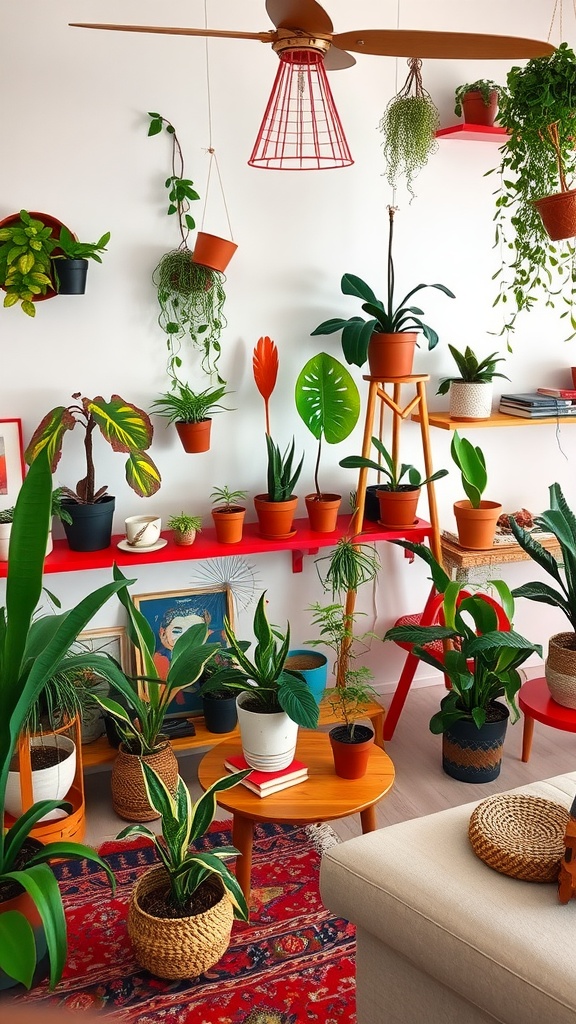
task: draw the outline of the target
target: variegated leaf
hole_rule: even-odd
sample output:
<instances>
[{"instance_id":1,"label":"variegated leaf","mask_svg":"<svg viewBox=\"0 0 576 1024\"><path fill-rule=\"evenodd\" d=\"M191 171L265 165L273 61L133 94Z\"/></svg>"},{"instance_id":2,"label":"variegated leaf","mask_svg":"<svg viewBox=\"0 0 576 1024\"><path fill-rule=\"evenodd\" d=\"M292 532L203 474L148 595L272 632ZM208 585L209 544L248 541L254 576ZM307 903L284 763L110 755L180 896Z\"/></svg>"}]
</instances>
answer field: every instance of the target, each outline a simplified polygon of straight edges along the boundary
<instances>
[{"instance_id":1,"label":"variegated leaf","mask_svg":"<svg viewBox=\"0 0 576 1024\"><path fill-rule=\"evenodd\" d=\"M71 412L65 407L60 406L53 409L44 417L34 433L24 454L26 464L31 465L41 451L46 447L48 454L51 471L54 472L60 459L62 447L62 440L66 431L74 428L76 422Z\"/></svg>"},{"instance_id":2,"label":"variegated leaf","mask_svg":"<svg viewBox=\"0 0 576 1024\"><path fill-rule=\"evenodd\" d=\"M87 414L92 415L106 439L115 451L126 452L137 452L145 450L150 446L153 434L153 428L148 414L132 404L125 401L118 395L113 394L108 403L100 395L92 400L84 399L83 404Z\"/></svg>"},{"instance_id":3,"label":"variegated leaf","mask_svg":"<svg viewBox=\"0 0 576 1024\"><path fill-rule=\"evenodd\" d=\"M161 482L161 476L156 466L150 457L143 451L136 451L129 455L126 465L126 479L129 485L140 496L149 497L159 490Z\"/></svg>"}]
</instances>

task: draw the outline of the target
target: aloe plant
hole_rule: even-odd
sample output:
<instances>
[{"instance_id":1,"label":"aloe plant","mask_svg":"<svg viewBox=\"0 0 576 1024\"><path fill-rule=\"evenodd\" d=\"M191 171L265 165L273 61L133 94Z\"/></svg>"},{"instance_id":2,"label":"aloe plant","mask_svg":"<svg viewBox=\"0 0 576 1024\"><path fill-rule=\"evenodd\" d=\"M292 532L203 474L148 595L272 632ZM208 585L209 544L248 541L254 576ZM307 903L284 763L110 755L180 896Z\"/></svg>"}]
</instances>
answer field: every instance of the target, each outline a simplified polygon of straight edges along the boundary
<instances>
[{"instance_id":1,"label":"aloe plant","mask_svg":"<svg viewBox=\"0 0 576 1024\"><path fill-rule=\"evenodd\" d=\"M360 397L358 389L349 371L337 360L326 353L322 352L309 359L298 376L295 389L296 407L301 418L318 442L318 447L314 475L316 492L319 499L322 495L318 477L323 437L328 444L340 443L347 438L356 425L360 411Z\"/></svg>"},{"instance_id":2,"label":"aloe plant","mask_svg":"<svg viewBox=\"0 0 576 1024\"><path fill-rule=\"evenodd\" d=\"M304 458L303 454L299 464L294 468L295 442L294 438L283 454L273 440L270 435L266 433L266 441L268 457L267 484L267 497L270 502L280 502L287 501L292 495L302 469Z\"/></svg>"}]
</instances>

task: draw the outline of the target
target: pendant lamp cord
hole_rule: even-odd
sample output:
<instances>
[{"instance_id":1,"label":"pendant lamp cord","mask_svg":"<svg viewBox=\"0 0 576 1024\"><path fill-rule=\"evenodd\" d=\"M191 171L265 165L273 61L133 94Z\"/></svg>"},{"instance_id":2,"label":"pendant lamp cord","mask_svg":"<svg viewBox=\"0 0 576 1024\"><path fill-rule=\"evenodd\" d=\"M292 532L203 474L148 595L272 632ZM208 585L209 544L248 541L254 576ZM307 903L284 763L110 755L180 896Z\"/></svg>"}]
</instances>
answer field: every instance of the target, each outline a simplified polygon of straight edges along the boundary
<instances>
[{"instance_id":1,"label":"pendant lamp cord","mask_svg":"<svg viewBox=\"0 0 576 1024\"><path fill-rule=\"evenodd\" d=\"M206 78L209 145L205 151L209 156L209 163L203 211L200 230L203 230L206 213L209 190L213 166L215 168L221 193L226 217L231 240L233 241L233 235L228 207L217 157L213 144L212 113L209 56L209 39L205 36L205 58ZM209 0L204 0L204 28L208 28L207 4Z\"/></svg>"}]
</instances>

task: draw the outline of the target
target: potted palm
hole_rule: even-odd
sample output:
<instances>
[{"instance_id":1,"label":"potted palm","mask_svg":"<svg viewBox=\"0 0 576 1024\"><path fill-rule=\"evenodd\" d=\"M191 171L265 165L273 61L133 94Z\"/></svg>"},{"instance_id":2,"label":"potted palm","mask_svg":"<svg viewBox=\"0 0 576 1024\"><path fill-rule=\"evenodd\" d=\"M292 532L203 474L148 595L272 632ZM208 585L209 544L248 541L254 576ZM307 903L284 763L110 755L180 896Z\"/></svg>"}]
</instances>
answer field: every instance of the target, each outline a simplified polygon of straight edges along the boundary
<instances>
[{"instance_id":1,"label":"potted palm","mask_svg":"<svg viewBox=\"0 0 576 1024\"><path fill-rule=\"evenodd\" d=\"M444 395L450 391L450 418L459 420L470 421L490 418L492 405L493 381L495 377L510 380L506 376L496 371L497 362L503 361L503 357L498 357L494 352L480 361L468 345L463 354L449 343L448 347L459 371L459 377L442 378L436 394Z\"/></svg>"},{"instance_id":2,"label":"potted palm","mask_svg":"<svg viewBox=\"0 0 576 1024\"><path fill-rule=\"evenodd\" d=\"M201 517L191 516L183 512L178 515L169 517L167 524L168 528L172 530L175 544L182 546L187 546L193 544L197 533L201 531L202 527L202 522Z\"/></svg>"},{"instance_id":3,"label":"potted palm","mask_svg":"<svg viewBox=\"0 0 576 1024\"><path fill-rule=\"evenodd\" d=\"M299 374L295 389L296 406L300 416L318 442L318 447L314 473L315 493L306 496L305 500L312 531L321 533L332 532L336 529L337 516L341 501L341 495L322 492L319 481L319 469L323 437L328 444L338 444L348 437L356 425L360 411L360 397L357 386L348 370L337 360L326 353L322 352L309 359Z\"/></svg>"},{"instance_id":4,"label":"potted palm","mask_svg":"<svg viewBox=\"0 0 576 1024\"><path fill-rule=\"evenodd\" d=\"M421 70L422 62L419 58L408 58L409 74L401 89L389 102L378 127L384 137L383 152L386 164L386 177L391 187L396 190L401 173L405 176L407 188L412 200L415 195L413 187L414 179L438 147L436 132L440 125L439 113L430 95L423 86Z\"/></svg>"},{"instance_id":5,"label":"potted palm","mask_svg":"<svg viewBox=\"0 0 576 1024\"><path fill-rule=\"evenodd\" d=\"M474 446L465 438L461 438L455 430L451 445L451 453L453 460L460 471L462 484L468 498L454 503L454 514L456 518L459 545L475 550L492 548L497 521L502 511L502 504L481 498L487 484L487 475L484 454L478 446Z\"/></svg>"},{"instance_id":6,"label":"potted palm","mask_svg":"<svg viewBox=\"0 0 576 1024\"><path fill-rule=\"evenodd\" d=\"M266 440L268 460L267 475L267 492L254 496L254 504L258 519L260 534L263 538L280 540L292 537L292 527L298 499L293 492L301 472L305 455L294 468L295 442L294 438L283 454L270 435L266 434Z\"/></svg>"},{"instance_id":7,"label":"potted palm","mask_svg":"<svg viewBox=\"0 0 576 1024\"><path fill-rule=\"evenodd\" d=\"M338 318L325 321L312 332L312 336L330 334L342 330L342 347L347 363L362 367L368 358L370 375L385 380L411 375L417 332L421 331L428 343L429 351L436 346L439 339L436 331L420 319L421 311L416 307L408 305L411 297L428 286L437 289L453 299L455 294L445 286L437 283L432 285L420 284L409 291L399 303L394 303L395 271L392 251L395 207L389 205L389 230L387 272L387 295L385 304L377 298L369 286L360 278L351 274L344 274L341 281L342 294L355 296L362 300L362 310L371 316L371 320L355 317L345 320Z\"/></svg>"},{"instance_id":8,"label":"potted palm","mask_svg":"<svg viewBox=\"0 0 576 1024\"><path fill-rule=\"evenodd\" d=\"M232 544L239 543L242 539L244 519L247 511L243 503L247 496L247 492L243 490L230 490L226 485L221 488L216 487L210 496L215 506L212 510L212 516L216 532L218 543Z\"/></svg>"},{"instance_id":9,"label":"potted palm","mask_svg":"<svg viewBox=\"0 0 576 1024\"><path fill-rule=\"evenodd\" d=\"M413 652L421 661L438 669L448 677L451 688L430 722L430 731L443 736L443 769L450 776L465 782L490 782L499 775L506 728L511 709L515 721L519 716L515 698L522 682L518 669L533 653L541 654L541 648L512 630L500 630L497 609L482 593L464 595L462 583L450 579L425 545L396 541L405 549L422 557L430 566L435 587L443 596L443 625L405 625L392 627L385 633L384 640L413 644ZM511 624L515 604L510 590L503 581L495 581L503 610ZM429 645L439 641L452 645L441 659ZM506 705L496 699L504 696Z\"/></svg>"},{"instance_id":10,"label":"potted palm","mask_svg":"<svg viewBox=\"0 0 576 1024\"><path fill-rule=\"evenodd\" d=\"M340 461L342 468L364 468L373 469L384 476L388 482L378 485L376 492L380 507L380 524L394 530L414 525L416 518L416 512L422 486L432 483L446 476L448 471L444 469L438 471L423 479L420 473L413 465L399 464L387 450L379 438L372 436L372 443L377 450L383 462L379 462L360 456L349 456ZM407 482L402 482L407 475Z\"/></svg>"},{"instance_id":11,"label":"potted palm","mask_svg":"<svg viewBox=\"0 0 576 1024\"><path fill-rule=\"evenodd\" d=\"M43 215L21 210L18 217L12 216L0 223L0 284L5 289L4 307L10 307L20 302L22 311L30 317L35 317L36 313L34 302L39 298L46 297L48 293L54 294L52 286L51 271L51 255L57 243L52 233L53 228L40 219Z\"/></svg>"},{"instance_id":12,"label":"potted palm","mask_svg":"<svg viewBox=\"0 0 576 1024\"><path fill-rule=\"evenodd\" d=\"M474 125L493 126L497 115L500 96L504 90L501 86L491 80L481 79L470 84L466 83L457 87L455 91L455 103L454 112L458 117L463 116L465 123Z\"/></svg>"},{"instance_id":13,"label":"potted palm","mask_svg":"<svg viewBox=\"0 0 576 1024\"><path fill-rule=\"evenodd\" d=\"M152 403L152 410L166 418L169 424L174 423L184 449L188 453L198 453L208 451L210 447L211 424L213 415L226 408L220 405L220 400L228 393L224 384L215 388L211 387L201 392L194 392L189 385L174 378L172 390L163 394Z\"/></svg>"},{"instance_id":14,"label":"potted palm","mask_svg":"<svg viewBox=\"0 0 576 1024\"><path fill-rule=\"evenodd\" d=\"M203 686L203 695L226 686L240 691L237 697L238 716L244 757L250 766L261 771L277 771L288 766L294 758L298 727L315 728L318 722L318 706L311 692L300 674L285 667L290 647L290 626L284 634L269 625L265 609L266 595L265 591L260 598L254 614L253 630L256 641L252 662L244 651L250 645L238 640L228 619L225 619L225 636L235 664L218 670L206 680Z\"/></svg>"},{"instance_id":15,"label":"potted palm","mask_svg":"<svg viewBox=\"0 0 576 1024\"><path fill-rule=\"evenodd\" d=\"M68 652L94 615L114 593L126 585L118 580L98 589L65 614L37 614L37 607L42 595L42 577L50 517L52 483L47 454L41 453L24 480L15 508L10 546L6 592L6 605L0 614L4 624L0 636L0 817L4 822L6 785L13 754L31 707L37 700L49 679L59 671L64 660L68 668L100 670L105 661L114 673L114 663L102 655L87 653L71 657ZM70 811L70 804L48 799L26 809L7 830L0 830L0 988L19 982L27 987L31 985L39 962L47 948L50 986L54 987L61 977L67 954L66 929L61 896L56 879L47 862L54 858L86 857L97 862L114 884L108 866L88 847L69 841L43 846L29 837L43 815L55 811Z\"/></svg>"},{"instance_id":16,"label":"potted palm","mask_svg":"<svg viewBox=\"0 0 576 1024\"><path fill-rule=\"evenodd\" d=\"M509 517L510 527L515 538L522 548L552 579L556 585L556 589L545 583L537 581L521 585L513 591L514 597L523 597L558 608L564 613L571 627L569 631L550 636L548 654L545 664L545 677L553 699L565 707L576 708L576 518L567 503L559 484L555 483L549 487L550 508L539 516L534 517L535 524L548 533L552 533L560 545L561 556L558 561L526 530L517 523L513 516Z\"/></svg>"},{"instance_id":17,"label":"potted palm","mask_svg":"<svg viewBox=\"0 0 576 1024\"><path fill-rule=\"evenodd\" d=\"M246 770L223 777L213 784L194 806L185 782L179 776L174 796L153 769L143 763L142 770L148 799L161 819L162 830L160 835L139 824L129 826L118 835L119 840L136 834L152 840L161 863L144 874L135 885L129 907L127 927L138 964L157 977L168 979L186 979L198 976L215 965L229 946L233 917L248 921L248 907L238 881L223 861L238 854L236 847L218 847L205 854L194 846L204 836L213 820L216 810L216 793L231 789L251 772Z\"/></svg>"},{"instance_id":18,"label":"potted palm","mask_svg":"<svg viewBox=\"0 0 576 1024\"><path fill-rule=\"evenodd\" d=\"M61 488L62 505L71 518L72 523L63 522L69 545L73 550L86 551L100 550L110 545L115 498L107 492L106 484L96 489L93 453L93 436L96 428L113 449L127 455L126 480L137 495L149 497L159 489L161 480L160 473L147 452L152 442L153 428L147 413L117 395L106 401L100 396L90 400L78 392L72 395L74 403L67 407L57 406L46 415L36 429L24 454L26 461L30 466L44 448L50 453L52 473L60 460L64 435L79 425L84 431L84 448L86 475L77 483L75 491L65 486Z\"/></svg>"},{"instance_id":19,"label":"potted palm","mask_svg":"<svg viewBox=\"0 0 576 1024\"><path fill-rule=\"evenodd\" d=\"M104 233L96 243L81 242L75 239L69 230L63 225L60 231L56 250L52 256L52 266L58 294L85 294L89 258L101 264L102 260L99 253L106 251L106 247L110 239L110 232Z\"/></svg>"}]
</instances>

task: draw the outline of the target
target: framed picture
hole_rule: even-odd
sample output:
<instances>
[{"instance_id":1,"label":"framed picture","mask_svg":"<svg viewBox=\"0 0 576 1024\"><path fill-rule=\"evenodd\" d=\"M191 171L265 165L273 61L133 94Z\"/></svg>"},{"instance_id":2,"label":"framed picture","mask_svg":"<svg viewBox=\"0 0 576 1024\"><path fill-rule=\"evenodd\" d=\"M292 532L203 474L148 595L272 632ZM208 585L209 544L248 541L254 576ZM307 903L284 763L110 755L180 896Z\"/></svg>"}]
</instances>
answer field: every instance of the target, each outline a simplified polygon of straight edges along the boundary
<instances>
[{"instance_id":1,"label":"framed picture","mask_svg":"<svg viewBox=\"0 0 576 1024\"><path fill-rule=\"evenodd\" d=\"M24 478L25 466L23 455L22 428L20 419L1 419L0 424L0 512L15 505L18 494Z\"/></svg>"},{"instance_id":2,"label":"framed picture","mask_svg":"<svg viewBox=\"0 0 576 1024\"><path fill-rule=\"evenodd\" d=\"M125 673L130 676L133 671L133 665L130 646L125 626L99 628L85 631L79 634L78 641L87 651L95 653L100 652L108 654L118 661Z\"/></svg>"},{"instance_id":3,"label":"framed picture","mask_svg":"<svg viewBox=\"0 0 576 1024\"><path fill-rule=\"evenodd\" d=\"M134 604L142 613L153 630L156 642L154 661L161 678L166 679L174 646L179 637L194 624L207 623L210 638L225 642L224 627L225 615L232 622L232 604L230 586L223 585L213 587L161 593L134 595ZM202 713L202 703L199 691L199 683L195 682L176 695L168 706L167 717L188 717ZM136 674L142 674L143 670L140 654L135 650Z\"/></svg>"}]
</instances>

